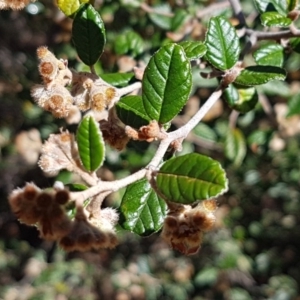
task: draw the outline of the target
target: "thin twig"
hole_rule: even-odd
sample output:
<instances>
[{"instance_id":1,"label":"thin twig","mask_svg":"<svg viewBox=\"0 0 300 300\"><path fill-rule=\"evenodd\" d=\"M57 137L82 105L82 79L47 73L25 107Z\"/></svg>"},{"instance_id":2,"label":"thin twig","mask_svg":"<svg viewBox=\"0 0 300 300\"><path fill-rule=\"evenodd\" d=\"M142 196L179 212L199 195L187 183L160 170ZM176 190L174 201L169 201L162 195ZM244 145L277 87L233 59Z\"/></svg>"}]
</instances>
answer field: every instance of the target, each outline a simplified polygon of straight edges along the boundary
<instances>
[{"instance_id":1,"label":"thin twig","mask_svg":"<svg viewBox=\"0 0 300 300\"><path fill-rule=\"evenodd\" d=\"M185 138L192 129L197 125L216 102L221 97L223 90L220 86L209 98L199 110L185 125L178 129L172 132L167 134L167 138L161 141L155 155L154 156L146 168L144 168L122 179L108 182L106 181L102 181L98 184L84 191L78 192L71 192L71 198L78 203L82 203L88 198L94 197L100 193L107 192L107 193L116 191L120 189L145 177L149 169L154 170L158 167L162 160L170 144L174 141L181 138Z\"/></svg>"},{"instance_id":2,"label":"thin twig","mask_svg":"<svg viewBox=\"0 0 300 300\"><path fill-rule=\"evenodd\" d=\"M196 17L199 19L201 19L208 16L216 13L216 11L222 10L230 7L230 2L228 1L225 1L221 2L212 4L207 7L199 9L196 13Z\"/></svg>"}]
</instances>

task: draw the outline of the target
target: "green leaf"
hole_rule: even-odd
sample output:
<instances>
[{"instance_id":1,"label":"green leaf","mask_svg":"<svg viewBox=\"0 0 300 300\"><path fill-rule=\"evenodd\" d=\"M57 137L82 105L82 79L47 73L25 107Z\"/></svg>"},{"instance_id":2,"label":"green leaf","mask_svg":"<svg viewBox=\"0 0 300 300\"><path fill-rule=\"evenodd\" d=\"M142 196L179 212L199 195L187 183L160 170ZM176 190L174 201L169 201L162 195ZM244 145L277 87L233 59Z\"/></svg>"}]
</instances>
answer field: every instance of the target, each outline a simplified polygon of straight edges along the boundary
<instances>
[{"instance_id":1,"label":"green leaf","mask_svg":"<svg viewBox=\"0 0 300 300\"><path fill-rule=\"evenodd\" d=\"M121 98L116 107L117 113L117 114L120 120L125 124L130 126L134 128L140 128L141 126L148 125L151 120L148 116L144 108L141 96L135 95L131 95Z\"/></svg>"},{"instance_id":2,"label":"green leaf","mask_svg":"<svg viewBox=\"0 0 300 300\"><path fill-rule=\"evenodd\" d=\"M202 138L207 140L216 142L217 140L217 135L214 130L213 130L211 126L209 126L206 124L201 122L194 128L193 132L198 136Z\"/></svg>"},{"instance_id":3,"label":"green leaf","mask_svg":"<svg viewBox=\"0 0 300 300\"><path fill-rule=\"evenodd\" d=\"M88 187L87 186L83 184L74 183L70 183L65 185L70 191L82 191L88 189Z\"/></svg>"},{"instance_id":4,"label":"green leaf","mask_svg":"<svg viewBox=\"0 0 300 300\"><path fill-rule=\"evenodd\" d=\"M128 186L124 195L120 207L120 219L119 223L124 229L129 230L139 235L144 236L148 236L159 230L162 226L166 215L167 207L165 202L157 196L146 179L142 179Z\"/></svg>"},{"instance_id":5,"label":"green leaf","mask_svg":"<svg viewBox=\"0 0 300 300\"><path fill-rule=\"evenodd\" d=\"M213 66L221 70L227 70L233 67L239 59L240 49L239 39L236 33L235 29L225 18L221 17L212 17L209 22L208 29L206 35L205 43L207 47L207 51L205 57Z\"/></svg>"},{"instance_id":6,"label":"green leaf","mask_svg":"<svg viewBox=\"0 0 300 300\"><path fill-rule=\"evenodd\" d=\"M279 44L268 44L263 46L256 50L253 54L253 56L255 60L258 65L269 65L273 66L282 67L283 66L284 58L284 47Z\"/></svg>"},{"instance_id":7,"label":"green leaf","mask_svg":"<svg viewBox=\"0 0 300 300\"><path fill-rule=\"evenodd\" d=\"M172 31L176 31L184 22L188 16L188 14L186 10L182 9L176 9L174 13L174 17L171 18L171 28L170 28Z\"/></svg>"},{"instance_id":8,"label":"green leaf","mask_svg":"<svg viewBox=\"0 0 300 300\"><path fill-rule=\"evenodd\" d=\"M72 16L79 8L82 3L86 3L89 1L87 0L57 0L57 4L60 10L67 16Z\"/></svg>"},{"instance_id":9,"label":"green leaf","mask_svg":"<svg viewBox=\"0 0 300 300\"><path fill-rule=\"evenodd\" d=\"M169 122L171 120L177 115L188 100L192 85L192 76L190 63L186 56L182 47L175 44L167 44L154 54L150 60L145 70L142 83L142 97L144 108L151 120L156 120L162 124Z\"/></svg>"},{"instance_id":10,"label":"green leaf","mask_svg":"<svg viewBox=\"0 0 300 300\"><path fill-rule=\"evenodd\" d=\"M186 56L189 60L195 60L204 56L207 50L207 48L205 44L201 42L187 41L185 41L178 44L184 49Z\"/></svg>"},{"instance_id":11,"label":"green leaf","mask_svg":"<svg viewBox=\"0 0 300 300\"><path fill-rule=\"evenodd\" d=\"M288 112L286 116L286 117L290 117L294 115L300 115L300 95L298 94L295 95L289 99L288 104Z\"/></svg>"},{"instance_id":12,"label":"green leaf","mask_svg":"<svg viewBox=\"0 0 300 300\"><path fill-rule=\"evenodd\" d=\"M246 88L237 88L232 84L231 84L225 89L224 93L224 97L229 107L242 113L245 113L250 111L255 108L256 105L258 101L258 94L255 88L254 87Z\"/></svg>"},{"instance_id":13,"label":"green leaf","mask_svg":"<svg viewBox=\"0 0 300 300\"><path fill-rule=\"evenodd\" d=\"M260 18L261 18L262 25L270 27L272 26L281 27L287 27L291 25L292 21L291 19L277 12L266 12L262 14L261 14Z\"/></svg>"},{"instance_id":14,"label":"green leaf","mask_svg":"<svg viewBox=\"0 0 300 300\"><path fill-rule=\"evenodd\" d=\"M149 16L152 22L159 27L165 30L170 30L171 28L172 21L172 17L166 15L172 13L170 5L166 3L162 3L164 4L156 5L152 6L152 8L154 12L153 13L149 13ZM156 11L160 12L159 13L159 14L155 12Z\"/></svg>"},{"instance_id":15,"label":"green leaf","mask_svg":"<svg viewBox=\"0 0 300 300\"><path fill-rule=\"evenodd\" d=\"M134 73L130 72L128 73L111 73L101 74L100 77L106 82L115 87L124 87L128 85L133 81L135 80L135 76Z\"/></svg>"},{"instance_id":16,"label":"green leaf","mask_svg":"<svg viewBox=\"0 0 300 300\"><path fill-rule=\"evenodd\" d=\"M233 128L235 129L229 129L226 137L225 144L225 155L228 159L232 161L235 166L240 166L242 162L246 155L246 143L245 138L241 130L237 128Z\"/></svg>"},{"instance_id":17,"label":"green leaf","mask_svg":"<svg viewBox=\"0 0 300 300\"><path fill-rule=\"evenodd\" d=\"M86 170L91 172L97 170L102 164L104 160L105 150L104 142L102 136L102 134L99 128L99 124L96 121L92 116L84 117L78 127L76 137L78 145L78 149L81 161Z\"/></svg>"},{"instance_id":18,"label":"green leaf","mask_svg":"<svg viewBox=\"0 0 300 300\"><path fill-rule=\"evenodd\" d=\"M255 3L258 10L261 13L274 11L279 13L283 15L285 15L288 11L287 1L285 0L255 0Z\"/></svg>"},{"instance_id":19,"label":"green leaf","mask_svg":"<svg viewBox=\"0 0 300 300\"><path fill-rule=\"evenodd\" d=\"M144 51L144 42L140 35L135 32L131 31L126 31L116 37L114 44L114 47L116 54L120 55L124 54L128 54L134 57L135 57L140 54Z\"/></svg>"},{"instance_id":20,"label":"green leaf","mask_svg":"<svg viewBox=\"0 0 300 300\"><path fill-rule=\"evenodd\" d=\"M290 40L290 44L292 48L295 52L300 53L300 38L291 38Z\"/></svg>"},{"instance_id":21,"label":"green leaf","mask_svg":"<svg viewBox=\"0 0 300 300\"><path fill-rule=\"evenodd\" d=\"M191 204L197 201L212 198L224 193L227 189L227 180L225 172L219 163L209 157L199 154L193 153L174 158L167 161L158 172L156 180L158 188L161 192L169 201L184 204Z\"/></svg>"},{"instance_id":22,"label":"green leaf","mask_svg":"<svg viewBox=\"0 0 300 300\"><path fill-rule=\"evenodd\" d=\"M266 83L273 80L285 80L286 75L286 71L283 69L278 67L270 66L252 66L245 68L236 79L235 82L236 83L241 85L250 86L258 85Z\"/></svg>"},{"instance_id":23,"label":"green leaf","mask_svg":"<svg viewBox=\"0 0 300 300\"><path fill-rule=\"evenodd\" d=\"M85 64L90 66L95 64L101 55L103 51L106 42L106 38L104 24L99 14L93 7L91 4L83 4L80 8L76 14L74 19L72 31L72 39L78 54L80 58Z\"/></svg>"},{"instance_id":24,"label":"green leaf","mask_svg":"<svg viewBox=\"0 0 300 300\"><path fill-rule=\"evenodd\" d=\"M290 11L294 10L297 6L298 4L298 0L287 0L287 10Z\"/></svg>"}]
</instances>

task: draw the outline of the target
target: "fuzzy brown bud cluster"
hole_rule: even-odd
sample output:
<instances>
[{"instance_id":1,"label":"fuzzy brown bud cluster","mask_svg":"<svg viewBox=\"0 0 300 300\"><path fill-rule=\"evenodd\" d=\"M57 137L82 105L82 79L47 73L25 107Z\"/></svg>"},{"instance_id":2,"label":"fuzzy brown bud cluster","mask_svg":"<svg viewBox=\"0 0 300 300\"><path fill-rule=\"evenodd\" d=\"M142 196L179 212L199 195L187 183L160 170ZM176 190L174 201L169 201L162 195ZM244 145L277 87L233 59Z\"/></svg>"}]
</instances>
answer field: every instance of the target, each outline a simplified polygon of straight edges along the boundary
<instances>
[{"instance_id":1,"label":"fuzzy brown bud cluster","mask_svg":"<svg viewBox=\"0 0 300 300\"><path fill-rule=\"evenodd\" d=\"M83 72L78 73L68 68L67 60L57 59L53 53L49 51L47 47L43 46L37 49L37 55L40 62L38 68L44 84L34 85L31 90L31 94L36 103L43 109L52 113L55 118L67 118L74 107L75 107L81 111L85 111L91 109L100 112L106 109L110 109L120 97L116 88L108 84L96 75L91 73ZM66 87L70 85L70 90Z\"/></svg>"},{"instance_id":2,"label":"fuzzy brown bud cluster","mask_svg":"<svg viewBox=\"0 0 300 300\"><path fill-rule=\"evenodd\" d=\"M80 251L88 251L92 249L97 250L104 248L114 248L118 243L117 237L115 232L114 227L118 220L118 216L115 210L111 209L105 209L101 210L100 218L96 220L83 209L81 208L76 210L77 212L72 227L71 231L64 237L59 241L59 245L66 251L70 252L75 250Z\"/></svg>"},{"instance_id":3,"label":"fuzzy brown bud cluster","mask_svg":"<svg viewBox=\"0 0 300 300\"><path fill-rule=\"evenodd\" d=\"M13 212L20 221L28 225L37 225L43 238L50 240L58 240L67 234L71 228L71 222L65 213L64 206L69 200L69 192L66 190L54 190L50 192L46 192L40 189L33 184L27 183L24 188L15 190L10 194L9 203Z\"/></svg>"},{"instance_id":4,"label":"fuzzy brown bud cluster","mask_svg":"<svg viewBox=\"0 0 300 300\"><path fill-rule=\"evenodd\" d=\"M24 0L0 0L0 10L2 9L6 9L19 10L24 9L30 2L34 2L36 1Z\"/></svg>"},{"instance_id":5,"label":"fuzzy brown bud cluster","mask_svg":"<svg viewBox=\"0 0 300 300\"><path fill-rule=\"evenodd\" d=\"M127 135L134 140L137 140L151 142L155 140L161 140L167 137L166 133L160 124L155 120L151 121L150 121L149 125L140 127L138 131L129 126L126 126L125 130Z\"/></svg>"},{"instance_id":6,"label":"fuzzy brown bud cluster","mask_svg":"<svg viewBox=\"0 0 300 300\"><path fill-rule=\"evenodd\" d=\"M216 220L215 213L217 206L216 200L212 199L203 201L194 208L188 205L181 205L172 207L165 219L161 236L169 245L169 246L185 255L189 255L196 254L200 249L204 233L213 229Z\"/></svg>"},{"instance_id":7,"label":"fuzzy brown bud cluster","mask_svg":"<svg viewBox=\"0 0 300 300\"><path fill-rule=\"evenodd\" d=\"M118 220L118 215L116 211L110 208L101 210L97 219L87 212L82 208L77 208L75 218L72 222L67 215L65 209L65 205L69 202L70 198L69 192L64 189L60 189L49 191L44 191L40 189L33 184L27 183L25 187L21 189L17 189L12 192L9 198L9 203L13 212L20 221L28 225L34 225L38 227L41 237L47 240L51 240L58 241L59 245L66 251L81 251L98 250L102 248L114 248L118 243L114 227Z\"/></svg>"}]
</instances>

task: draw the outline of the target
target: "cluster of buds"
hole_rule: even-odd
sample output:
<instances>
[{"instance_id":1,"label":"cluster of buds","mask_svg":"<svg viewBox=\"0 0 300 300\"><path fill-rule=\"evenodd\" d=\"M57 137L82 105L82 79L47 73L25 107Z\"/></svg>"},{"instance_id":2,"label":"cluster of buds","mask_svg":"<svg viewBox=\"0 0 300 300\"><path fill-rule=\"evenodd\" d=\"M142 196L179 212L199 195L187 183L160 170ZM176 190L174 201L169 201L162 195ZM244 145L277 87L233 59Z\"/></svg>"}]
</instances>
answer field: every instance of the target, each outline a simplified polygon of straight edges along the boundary
<instances>
[{"instance_id":1,"label":"cluster of buds","mask_svg":"<svg viewBox=\"0 0 300 300\"><path fill-rule=\"evenodd\" d=\"M167 135L163 127L155 120L152 120L147 126L143 126L138 129L140 130L136 130L129 126L126 126L125 130L127 135L134 140L137 140L151 142L155 140L160 140L164 139L168 136Z\"/></svg>"},{"instance_id":2,"label":"cluster of buds","mask_svg":"<svg viewBox=\"0 0 300 300\"><path fill-rule=\"evenodd\" d=\"M194 208L188 205L176 205L172 203L172 206L164 222L163 229L161 235L164 240L168 243L170 247L186 255L196 254L200 249L204 233L213 229L216 220L215 213L217 206L216 200L212 199L210 200L206 200L201 202Z\"/></svg>"},{"instance_id":3,"label":"cluster of buds","mask_svg":"<svg viewBox=\"0 0 300 300\"><path fill-rule=\"evenodd\" d=\"M28 225L34 225L38 227L41 237L47 240L52 240L57 241L62 248L67 251L88 251L93 249L97 250L101 248L112 248L116 246L118 242L114 228L118 220L118 215L115 210L108 208L100 211L100 218L93 218L92 214L87 213L83 208L77 208L75 218L72 222L65 212L65 205L70 201L70 193L65 189L55 189L51 191L44 191L40 189L33 184L27 183L25 187L21 189L14 190L9 197L9 201L12 211L20 221Z\"/></svg>"},{"instance_id":4,"label":"cluster of buds","mask_svg":"<svg viewBox=\"0 0 300 300\"><path fill-rule=\"evenodd\" d=\"M55 118L65 118L69 116L71 110L78 109L76 110L85 111L91 109L98 112L111 108L120 97L118 90L104 81L96 75L91 73L71 71L68 67L68 62L65 60L57 59L53 53L49 51L47 47L43 46L37 49L37 55L40 62L38 68L43 81L43 84L34 85L31 90L31 94L36 103L43 109L52 113ZM70 85L70 90L66 87Z\"/></svg>"},{"instance_id":5,"label":"cluster of buds","mask_svg":"<svg viewBox=\"0 0 300 300\"><path fill-rule=\"evenodd\" d=\"M71 222L65 212L64 206L69 200L69 193L66 189L58 190L54 190L50 192L43 191L33 184L27 183L25 187L21 189L17 189L12 192L9 198L10 205L13 212L20 221L28 225L37 225L43 238L51 240L58 240L67 234L71 228Z\"/></svg>"},{"instance_id":6,"label":"cluster of buds","mask_svg":"<svg viewBox=\"0 0 300 300\"><path fill-rule=\"evenodd\" d=\"M107 120L104 119L99 122L100 128L102 132L102 135L106 143L108 143L111 147L116 149L119 151L123 150L126 146L130 138L128 136L125 131L125 129L123 125L117 117L114 109L113 109L108 112L110 113L109 114Z\"/></svg>"},{"instance_id":7,"label":"cluster of buds","mask_svg":"<svg viewBox=\"0 0 300 300\"><path fill-rule=\"evenodd\" d=\"M31 2L36 2L33 0L0 0L0 9L6 9L19 10L23 9Z\"/></svg>"},{"instance_id":8,"label":"cluster of buds","mask_svg":"<svg viewBox=\"0 0 300 300\"><path fill-rule=\"evenodd\" d=\"M75 140L74 134L72 134L67 131L56 134L51 134L48 139L44 144L41 151L41 156L38 163L41 169L47 174L51 176L54 176L58 174L60 170L65 169L69 171L73 171L75 166L80 166L80 161L79 157L77 144Z\"/></svg>"},{"instance_id":9,"label":"cluster of buds","mask_svg":"<svg viewBox=\"0 0 300 300\"><path fill-rule=\"evenodd\" d=\"M107 208L100 211L100 218L98 217L97 219L93 218L91 214L89 215L87 211L82 208L77 208L77 210L71 231L59 241L59 245L66 251L70 252L75 250L80 251L88 251L92 249L97 250L104 248L114 248L118 243L117 237L115 232L114 227L118 220L118 215L116 211L110 208Z\"/></svg>"}]
</instances>

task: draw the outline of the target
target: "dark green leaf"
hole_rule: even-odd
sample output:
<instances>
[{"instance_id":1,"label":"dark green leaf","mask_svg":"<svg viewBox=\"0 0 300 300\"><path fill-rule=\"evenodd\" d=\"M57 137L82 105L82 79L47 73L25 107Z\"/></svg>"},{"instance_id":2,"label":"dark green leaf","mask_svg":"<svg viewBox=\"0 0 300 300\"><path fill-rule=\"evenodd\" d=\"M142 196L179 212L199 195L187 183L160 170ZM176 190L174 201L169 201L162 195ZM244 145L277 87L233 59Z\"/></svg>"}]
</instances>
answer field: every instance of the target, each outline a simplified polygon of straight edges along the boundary
<instances>
[{"instance_id":1,"label":"dark green leaf","mask_svg":"<svg viewBox=\"0 0 300 300\"><path fill-rule=\"evenodd\" d=\"M288 11L287 1L283 0L255 0L255 3L259 12L262 13L267 12L278 11L276 12L283 14L281 15L285 15Z\"/></svg>"},{"instance_id":2,"label":"dark green leaf","mask_svg":"<svg viewBox=\"0 0 300 300\"><path fill-rule=\"evenodd\" d=\"M226 157L232 161L235 166L240 166L242 162L246 155L246 142L243 134L241 130L237 128L233 128L235 129L229 129L226 137L225 144L225 153Z\"/></svg>"},{"instance_id":3,"label":"dark green leaf","mask_svg":"<svg viewBox=\"0 0 300 300\"><path fill-rule=\"evenodd\" d=\"M298 0L287 0L287 6L288 4L287 10L290 11L294 10L298 4Z\"/></svg>"},{"instance_id":4,"label":"dark green leaf","mask_svg":"<svg viewBox=\"0 0 300 300\"><path fill-rule=\"evenodd\" d=\"M197 201L216 197L227 190L227 181L225 172L219 163L209 157L194 153L181 156L168 160L161 168L158 172L156 180L158 188L161 192L169 201L185 204L191 204Z\"/></svg>"},{"instance_id":5,"label":"dark green leaf","mask_svg":"<svg viewBox=\"0 0 300 300\"><path fill-rule=\"evenodd\" d=\"M78 145L78 149L81 161L83 165L87 171L94 171L98 169L102 164L104 160L105 150L104 142L102 136L102 134L99 128L99 125L92 116L86 116L81 122L78 127L76 137Z\"/></svg>"},{"instance_id":6,"label":"dark green leaf","mask_svg":"<svg viewBox=\"0 0 300 300\"><path fill-rule=\"evenodd\" d=\"M186 57L184 50L181 46L174 44L167 44L154 54L150 60L145 70L142 83L142 97L144 108L151 120L156 120L162 124L166 123L173 119L181 110L187 101L191 90L192 82L192 78L190 62Z\"/></svg>"},{"instance_id":7,"label":"dark green leaf","mask_svg":"<svg viewBox=\"0 0 300 300\"><path fill-rule=\"evenodd\" d=\"M131 31L126 31L116 37L114 45L115 52L119 55L124 54L128 54L133 56L134 57L140 54L144 51L144 44L143 40L140 36L140 35L135 32Z\"/></svg>"},{"instance_id":8,"label":"dark green leaf","mask_svg":"<svg viewBox=\"0 0 300 300\"><path fill-rule=\"evenodd\" d=\"M90 66L95 64L99 58L103 51L105 45L106 39L104 24L99 14L93 7L91 4L83 4L80 8L76 14L73 24L72 33L72 38L79 57L85 64Z\"/></svg>"},{"instance_id":9,"label":"dark green leaf","mask_svg":"<svg viewBox=\"0 0 300 300\"><path fill-rule=\"evenodd\" d=\"M291 25L292 21L291 19L277 12L265 12L260 16L261 18L262 25L270 27L272 26L281 27L287 27Z\"/></svg>"},{"instance_id":10,"label":"dark green leaf","mask_svg":"<svg viewBox=\"0 0 300 300\"><path fill-rule=\"evenodd\" d=\"M289 98L288 105L288 110L287 117L290 117L294 115L300 115L300 96L299 94L295 94L290 100Z\"/></svg>"},{"instance_id":11,"label":"dark green leaf","mask_svg":"<svg viewBox=\"0 0 300 300\"><path fill-rule=\"evenodd\" d=\"M236 83L241 85L250 86L258 85L266 83L273 80L284 80L286 76L286 73L284 69L278 67L270 66L252 66L244 69L236 79L235 82Z\"/></svg>"},{"instance_id":12,"label":"dark green leaf","mask_svg":"<svg viewBox=\"0 0 300 300\"><path fill-rule=\"evenodd\" d=\"M254 52L253 56L257 64L262 65L269 65L273 66L282 67L283 66L284 58L284 47L279 44L268 44L261 47Z\"/></svg>"},{"instance_id":13,"label":"dark green leaf","mask_svg":"<svg viewBox=\"0 0 300 300\"><path fill-rule=\"evenodd\" d=\"M290 44L292 48L295 52L300 53L300 38L291 38L290 40Z\"/></svg>"},{"instance_id":14,"label":"dark green leaf","mask_svg":"<svg viewBox=\"0 0 300 300\"><path fill-rule=\"evenodd\" d=\"M88 187L86 185L74 183L69 183L71 184L67 184L64 186L69 187L67 188L71 191L82 191L88 189Z\"/></svg>"},{"instance_id":15,"label":"dark green leaf","mask_svg":"<svg viewBox=\"0 0 300 300\"><path fill-rule=\"evenodd\" d=\"M225 89L224 93L224 97L229 106L233 109L238 111L242 113L245 113L250 111L255 108L256 105L258 101L258 95L256 89L253 87L240 89L236 88L233 84L231 84Z\"/></svg>"},{"instance_id":16,"label":"dark green leaf","mask_svg":"<svg viewBox=\"0 0 300 300\"><path fill-rule=\"evenodd\" d=\"M267 131L259 130L255 130L248 136L247 141L250 146L255 146L255 147L263 145L267 145L268 133Z\"/></svg>"},{"instance_id":17,"label":"dark green leaf","mask_svg":"<svg viewBox=\"0 0 300 300\"><path fill-rule=\"evenodd\" d=\"M188 59L193 60L200 58L206 54L207 48L205 44L201 42L187 41L185 41L178 44L184 49L184 50Z\"/></svg>"},{"instance_id":18,"label":"dark green leaf","mask_svg":"<svg viewBox=\"0 0 300 300\"><path fill-rule=\"evenodd\" d=\"M120 207L120 224L124 229L129 230L139 235L144 236L148 236L156 232L162 227L166 212L167 209L165 201L161 200L156 194L151 187L149 183L145 178L128 186L122 200Z\"/></svg>"},{"instance_id":19,"label":"dark green leaf","mask_svg":"<svg viewBox=\"0 0 300 300\"><path fill-rule=\"evenodd\" d=\"M236 33L235 29L229 22L229 21L222 17L214 17L210 19L206 36L205 43L207 47L207 51L205 57L213 66L221 70L227 70L233 67L239 59L240 49L239 39Z\"/></svg>"},{"instance_id":20,"label":"dark green leaf","mask_svg":"<svg viewBox=\"0 0 300 300\"><path fill-rule=\"evenodd\" d=\"M174 17L171 18L171 28L169 28L173 31L176 31L182 24L183 26L183 24L185 20L188 16L188 14L186 10L182 9L177 9L174 14Z\"/></svg>"},{"instance_id":21,"label":"dark green leaf","mask_svg":"<svg viewBox=\"0 0 300 300\"><path fill-rule=\"evenodd\" d=\"M124 87L130 84L131 81L135 80L135 78L134 73L130 72L128 73L111 73L101 74L100 77L106 82L116 87Z\"/></svg>"},{"instance_id":22,"label":"dark green leaf","mask_svg":"<svg viewBox=\"0 0 300 300\"><path fill-rule=\"evenodd\" d=\"M134 128L140 128L141 126L148 125L151 120L148 116L144 108L141 96L135 95L130 95L122 98L118 103L116 107L118 116L123 123L127 125L129 125Z\"/></svg>"}]
</instances>

